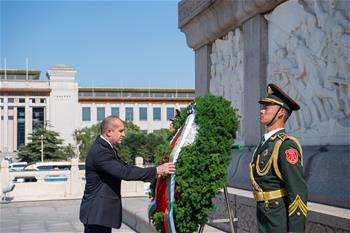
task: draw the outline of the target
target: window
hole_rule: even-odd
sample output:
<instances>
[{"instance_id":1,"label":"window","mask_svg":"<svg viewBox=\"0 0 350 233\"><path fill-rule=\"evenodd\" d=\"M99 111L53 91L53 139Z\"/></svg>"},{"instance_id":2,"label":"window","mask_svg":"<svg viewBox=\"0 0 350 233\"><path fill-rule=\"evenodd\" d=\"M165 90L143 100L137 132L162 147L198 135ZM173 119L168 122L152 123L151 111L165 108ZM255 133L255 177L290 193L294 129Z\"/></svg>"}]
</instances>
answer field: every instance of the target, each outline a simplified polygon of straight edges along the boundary
<instances>
[{"instance_id":1,"label":"window","mask_svg":"<svg viewBox=\"0 0 350 233\"><path fill-rule=\"evenodd\" d=\"M133 121L133 116L134 118L133 113L133 108L131 107L126 107L126 111L125 118L126 121Z\"/></svg>"},{"instance_id":2,"label":"window","mask_svg":"<svg viewBox=\"0 0 350 233\"><path fill-rule=\"evenodd\" d=\"M8 98L8 103L14 103L14 98Z\"/></svg>"},{"instance_id":3,"label":"window","mask_svg":"<svg viewBox=\"0 0 350 233\"><path fill-rule=\"evenodd\" d=\"M139 117L140 121L147 121L147 107L140 107L139 112Z\"/></svg>"},{"instance_id":4,"label":"window","mask_svg":"<svg viewBox=\"0 0 350 233\"><path fill-rule=\"evenodd\" d=\"M170 107L168 107L167 110L167 119L168 121L174 117L174 108Z\"/></svg>"},{"instance_id":5,"label":"window","mask_svg":"<svg viewBox=\"0 0 350 233\"><path fill-rule=\"evenodd\" d=\"M35 98L30 98L30 102L33 103L37 102L36 101Z\"/></svg>"},{"instance_id":6,"label":"window","mask_svg":"<svg viewBox=\"0 0 350 233\"><path fill-rule=\"evenodd\" d=\"M153 110L153 120L161 120L161 108L159 107L154 107Z\"/></svg>"},{"instance_id":7,"label":"window","mask_svg":"<svg viewBox=\"0 0 350 233\"><path fill-rule=\"evenodd\" d=\"M120 117L119 116L119 107L112 107L111 110L111 115L116 116Z\"/></svg>"},{"instance_id":8,"label":"window","mask_svg":"<svg viewBox=\"0 0 350 233\"><path fill-rule=\"evenodd\" d=\"M25 99L23 98L19 98L19 103L25 103Z\"/></svg>"},{"instance_id":9,"label":"window","mask_svg":"<svg viewBox=\"0 0 350 233\"><path fill-rule=\"evenodd\" d=\"M33 129L37 127L41 127L44 126L44 108L42 107L33 107L32 112L32 123Z\"/></svg>"},{"instance_id":10,"label":"window","mask_svg":"<svg viewBox=\"0 0 350 233\"><path fill-rule=\"evenodd\" d=\"M45 103L45 98L41 98L40 101L40 103Z\"/></svg>"},{"instance_id":11,"label":"window","mask_svg":"<svg viewBox=\"0 0 350 233\"><path fill-rule=\"evenodd\" d=\"M18 107L17 110L17 148L18 148L25 143L25 108L23 107Z\"/></svg>"},{"instance_id":12,"label":"window","mask_svg":"<svg viewBox=\"0 0 350 233\"><path fill-rule=\"evenodd\" d=\"M181 107L180 110L181 112L187 109L187 107Z\"/></svg>"},{"instance_id":13,"label":"window","mask_svg":"<svg viewBox=\"0 0 350 233\"><path fill-rule=\"evenodd\" d=\"M105 108L103 107L97 107L97 121L103 121L103 120L105 117Z\"/></svg>"},{"instance_id":14,"label":"window","mask_svg":"<svg viewBox=\"0 0 350 233\"><path fill-rule=\"evenodd\" d=\"M91 111L90 107L82 107L82 120L85 121L90 121L91 119Z\"/></svg>"}]
</instances>

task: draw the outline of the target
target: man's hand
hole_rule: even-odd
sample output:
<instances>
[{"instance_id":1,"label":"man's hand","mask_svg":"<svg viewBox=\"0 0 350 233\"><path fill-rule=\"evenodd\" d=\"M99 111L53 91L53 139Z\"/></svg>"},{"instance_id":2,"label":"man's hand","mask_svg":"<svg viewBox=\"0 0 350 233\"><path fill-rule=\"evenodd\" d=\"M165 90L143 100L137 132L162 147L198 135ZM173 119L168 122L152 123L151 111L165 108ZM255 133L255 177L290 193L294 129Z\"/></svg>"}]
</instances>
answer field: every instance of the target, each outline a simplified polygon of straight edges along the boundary
<instances>
[{"instance_id":1,"label":"man's hand","mask_svg":"<svg viewBox=\"0 0 350 233\"><path fill-rule=\"evenodd\" d=\"M176 169L175 168L175 164L170 162L171 163L165 163L156 167L157 171L157 175L160 176L167 174L174 174Z\"/></svg>"}]
</instances>

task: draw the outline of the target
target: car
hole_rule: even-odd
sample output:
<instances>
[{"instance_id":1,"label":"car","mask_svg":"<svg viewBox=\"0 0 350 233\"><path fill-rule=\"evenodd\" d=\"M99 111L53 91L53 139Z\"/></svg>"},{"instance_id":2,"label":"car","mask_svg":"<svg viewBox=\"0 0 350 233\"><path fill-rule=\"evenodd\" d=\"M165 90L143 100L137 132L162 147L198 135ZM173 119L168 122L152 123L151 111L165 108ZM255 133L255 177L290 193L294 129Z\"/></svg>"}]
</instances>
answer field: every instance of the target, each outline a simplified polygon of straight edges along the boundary
<instances>
[{"instance_id":1,"label":"car","mask_svg":"<svg viewBox=\"0 0 350 233\"><path fill-rule=\"evenodd\" d=\"M15 163L10 163L9 166L10 171L21 171L29 164L26 162L13 162Z\"/></svg>"}]
</instances>

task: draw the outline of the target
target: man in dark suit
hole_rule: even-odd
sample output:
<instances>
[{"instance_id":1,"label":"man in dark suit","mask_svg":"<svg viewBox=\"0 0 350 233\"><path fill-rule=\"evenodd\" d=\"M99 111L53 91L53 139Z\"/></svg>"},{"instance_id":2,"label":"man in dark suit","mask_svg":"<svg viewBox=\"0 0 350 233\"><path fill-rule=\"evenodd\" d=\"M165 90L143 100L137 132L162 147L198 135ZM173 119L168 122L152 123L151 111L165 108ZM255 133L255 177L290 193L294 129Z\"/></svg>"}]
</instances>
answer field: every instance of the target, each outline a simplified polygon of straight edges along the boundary
<instances>
[{"instance_id":1,"label":"man in dark suit","mask_svg":"<svg viewBox=\"0 0 350 233\"><path fill-rule=\"evenodd\" d=\"M175 171L175 165L172 163L166 163L156 167L142 168L127 164L118 157L118 152L114 149L114 145L120 144L125 136L123 120L115 116L109 116L104 119L101 124L101 135L96 138L96 140L89 150L86 160L86 182L85 189L80 208L80 220L84 225L84 233L110 233L112 228L120 228L122 220L121 187L121 180L146 181L151 181L155 179L157 175L163 175L168 173L173 174Z\"/></svg>"}]
</instances>

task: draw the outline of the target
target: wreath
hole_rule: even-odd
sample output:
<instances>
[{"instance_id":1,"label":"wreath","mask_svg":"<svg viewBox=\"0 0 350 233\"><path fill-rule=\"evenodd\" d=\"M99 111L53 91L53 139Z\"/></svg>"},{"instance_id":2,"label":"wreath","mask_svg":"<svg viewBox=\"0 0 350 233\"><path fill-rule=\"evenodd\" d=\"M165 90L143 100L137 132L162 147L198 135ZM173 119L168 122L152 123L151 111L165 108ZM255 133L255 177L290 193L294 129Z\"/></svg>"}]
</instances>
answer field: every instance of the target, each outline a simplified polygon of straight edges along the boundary
<instances>
[{"instance_id":1,"label":"wreath","mask_svg":"<svg viewBox=\"0 0 350 233\"><path fill-rule=\"evenodd\" d=\"M236 109L231 108L231 102L220 96L216 96L209 94L201 97L196 97L193 104L176 116L172 123L175 130L171 136L172 140L165 143L159 147L159 151L156 156L156 164L166 162L169 148L186 124L186 121L191 113L191 107L195 112L195 116L194 120L196 127L196 134L193 142L182 147L176 162L175 187L175 200L171 204L174 230L168 230L164 212L154 210L149 212L153 224L159 232L173 232L174 231L183 233L196 232L200 224L205 224L209 215L213 209L212 199L227 183L227 169L231 160L231 150L239 125L239 117ZM151 188L150 196L154 201L156 190L156 185L152 183Z\"/></svg>"}]
</instances>

